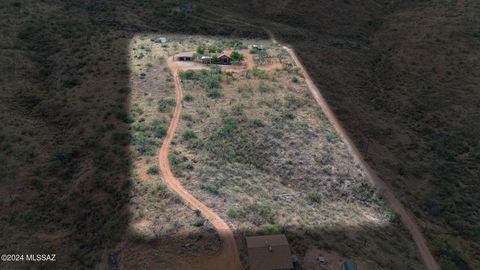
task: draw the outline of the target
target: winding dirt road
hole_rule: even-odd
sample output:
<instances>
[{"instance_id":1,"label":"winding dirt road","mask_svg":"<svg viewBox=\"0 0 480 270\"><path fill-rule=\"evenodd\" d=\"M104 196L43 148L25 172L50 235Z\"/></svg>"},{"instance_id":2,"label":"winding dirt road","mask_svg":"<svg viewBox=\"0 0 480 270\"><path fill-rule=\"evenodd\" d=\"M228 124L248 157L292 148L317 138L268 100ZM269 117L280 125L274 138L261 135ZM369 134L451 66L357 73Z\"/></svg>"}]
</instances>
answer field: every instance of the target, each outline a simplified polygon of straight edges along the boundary
<instances>
[{"instance_id":1,"label":"winding dirt road","mask_svg":"<svg viewBox=\"0 0 480 270\"><path fill-rule=\"evenodd\" d=\"M188 269L197 269L240 270L242 267L234 235L229 226L211 209L206 206L189 193L174 176L171 170L168 159L168 155L171 142L175 133L180 116L182 107L181 103L182 101L183 92L178 74L179 69L175 65L169 58L168 64L173 76L175 86L176 98L176 102L175 107L168 131L158 152L158 158L160 169L163 175L165 183L170 189L176 193L188 204L195 209L198 209L203 217L211 223L217 231L223 242L221 253L217 256L197 262L201 265L189 265Z\"/></svg>"},{"instance_id":2,"label":"winding dirt road","mask_svg":"<svg viewBox=\"0 0 480 270\"><path fill-rule=\"evenodd\" d=\"M360 152L342 126L341 123L335 115L329 105L323 97L308 73L299 60L293 49L283 46L295 63L300 69L304 75L305 81L310 91L314 98L336 130L346 144L357 163L361 165L370 181L385 198L389 206L399 214L403 223L409 231L418 249L420 255L425 265L428 270L440 270L440 268L427 245L427 243L420 229L410 214L396 197L390 187L385 182L381 180L375 172L364 159ZM265 29L273 43L277 43L273 33Z\"/></svg>"}]
</instances>

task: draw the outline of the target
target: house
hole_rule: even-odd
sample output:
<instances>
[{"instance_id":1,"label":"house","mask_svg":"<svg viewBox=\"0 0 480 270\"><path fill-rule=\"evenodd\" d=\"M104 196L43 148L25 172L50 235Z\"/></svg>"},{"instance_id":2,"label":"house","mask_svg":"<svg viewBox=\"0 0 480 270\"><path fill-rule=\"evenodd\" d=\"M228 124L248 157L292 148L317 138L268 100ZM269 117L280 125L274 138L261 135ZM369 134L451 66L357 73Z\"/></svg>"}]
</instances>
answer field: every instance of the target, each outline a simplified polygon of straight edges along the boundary
<instances>
[{"instance_id":1,"label":"house","mask_svg":"<svg viewBox=\"0 0 480 270\"><path fill-rule=\"evenodd\" d=\"M174 56L174 59L177 61L192 61L193 59L194 53L192 52L182 52L184 53L179 53Z\"/></svg>"},{"instance_id":2,"label":"house","mask_svg":"<svg viewBox=\"0 0 480 270\"><path fill-rule=\"evenodd\" d=\"M260 236L246 237L247 248L248 252L248 264L251 270L266 270L293 269L291 254L288 242L285 235L270 235L266 236Z\"/></svg>"},{"instance_id":3,"label":"house","mask_svg":"<svg viewBox=\"0 0 480 270\"><path fill-rule=\"evenodd\" d=\"M222 55L218 56L219 64L226 65L230 65L232 60L231 57L225 54L220 54Z\"/></svg>"},{"instance_id":4,"label":"house","mask_svg":"<svg viewBox=\"0 0 480 270\"><path fill-rule=\"evenodd\" d=\"M343 268L341 269L346 270L358 270L357 266L354 261L347 259L343 262Z\"/></svg>"}]
</instances>

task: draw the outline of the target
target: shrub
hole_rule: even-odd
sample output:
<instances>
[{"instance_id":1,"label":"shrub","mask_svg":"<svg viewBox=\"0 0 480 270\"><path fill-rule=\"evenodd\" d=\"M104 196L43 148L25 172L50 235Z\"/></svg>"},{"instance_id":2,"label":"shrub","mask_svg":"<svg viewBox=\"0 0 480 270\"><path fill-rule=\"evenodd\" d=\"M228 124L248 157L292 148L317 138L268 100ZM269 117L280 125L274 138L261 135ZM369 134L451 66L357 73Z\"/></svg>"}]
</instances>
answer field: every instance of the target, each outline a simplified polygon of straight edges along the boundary
<instances>
[{"instance_id":1,"label":"shrub","mask_svg":"<svg viewBox=\"0 0 480 270\"><path fill-rule=\"evenodd\" d=\"M292 82L297 83L301 82L300 81L299 78L295 76L295 77L292 78Z\"/></svg>"},{"instance_id":2,"label":"shrub","mask_svg":"<svg viewBox=\"0 0 480 270\"><path fill-rule=\"evenodd\" d=\"M208 52L211 53L219 53L223 51L223 49L219 47L211 46L209 47L208 48Z\"/></svg>"},{"instance_id":3,"label":"shrub","mask_svg":"<svg viewBox=\"0 0 480 270\"><path fill-rule=\"evenodd\" d=\"M194 99L192 95L190 93L186 93L183 98L184 101L189 102L193 100Z\"/></svg>"},{"instance_id":4,"label":"shrub","mask_svg":"<svg viewBox=\"0 0 480 270\"><path fill-rule=\"evenodd\" d=\"M317 193L309 193L307 197L308 200L312 203L320 203L320 201L321 199L319 194Z\"/></svg>"},{"instance_id":5,"label":"shrub","mask_svg":"<svg viewBox=\"0 0 480 270\"><path fill-rule=\"evenodd\" d=\"M453 239L447 235L440 234L434 236L431 242L432 250L438 259L442 269L448 269L457 270L470 269L468 265L466 256L462 253L461 248L456 245Z\"/></svg>"},{"instance_id":6,"label":"shrub","mask_svg":"<svg viewBox=\"0 0 480 270\"><path fill-rule=\"evenodd\" d=\"M264 126L264 125L261 119L257 118L256 117L253 121L253 125L257 127L261 127Z\"/></svg>"},{"instance_id":7,"label":"shrub","mask_svg":"<svg viewBox=\"0 0 480 270\"><path fill-rule=\"evenodd\" d=\"M154 175L159 174L159 166L157 165L154 165L150 166L147 170L147 174Z\"/></svg>"},{"instance_id":8,"label":"shrub","mask_svg":"<svg viewBox=\"0 0 480 270\"><path fill-rule=\"evenodd\" d=\"M183 139L185 140L189 140L193 138L196 138L196 136L193 131L189 130L185 130L182 135Z\"/></svg>"},{"instance_id":9,"label":"shrub","mask_svg":"<svg viewBox=\"0 0 480 270\"><path fill-rule=\"evenodd\" d=\"M216 88L210 88L212 89L207 90L207 96L214 99L217 98L218 98L222 97L222 92L221 94L220 89Z\"/></svg>"},{"instance_id":10,"label":"shrub","mask_svg":"<svg viewBox=\"0 0 480 270\"><path fill-rule=\"evenodd\" d=\"M195 71L191 70L186 70L188 71L181 71L179 74L180 78L183 80L191 80L195 79L196 75Z\"/></svg>"},{"instance_id":11,"label":"shrub","mask_svg":"<svg viewBox=\"0 0 480 270\"><path fill-rule=\"evenodd\" d=\"M205 222L204 219L200 218L198 219L196 219L193 224L193 226L198 227L199 227L203 226Z\"/></svg>"},{"instance_id":12,"label":"shrub","mask_svg":"<svg viewBox=\"0 0 480 270\"><path fill-rule=\"evenodd\" d=\"M115 115L117 119L118 119L125 123L129 124L133 122L133 120L129 114L123 111L118 111Z\"/></svg>"},{"instance_id":13,"label":"shrub","mask_svg":"<svg viewBox=\"0 0 480 270\"><path fill-rule=\"evenodd\" d=\"M163 138L166 134L168 130L168 128L166 124L165 123L161 123L158 119L156 119L152 121L152 130L156 138Z\"/></svg>"},{"instance_id":14,"label":"shrub","mask_svg":"<svg viewBox=\"0 0 480 270\"><path fill-rule=\"evenodd\" d=\"M212 183L208 183L206 184L202 184L201 188L208 191L209 192L213 194L218 195L219 193L219 187L216 185Z\"/></svg>"},{"instance_id":15,"label":"shrub","mask_svg":"<svg viewBox=\"0 0 480 270\"><path fill-rule=\"evenodd\" d=\"M236 51L233 51L230 56L234 62L239 62L243 60L244 59L244 55Z\"/></svg>"},{"instance_id":16,"label":"shrub","mask_svg":"<svg viewBox=\"0 0 480 270\"><path fill-rule=\"evenodd\" d=\"M271 223L271 224L275 223L275 214L274 212L269 205L265 202L260 202L262 203L250 204L242 208L238 215L242 217L252 221L253 224L260 225L267 223Z\"/></svg>"},{"instance_id":17,"label":"shrub","mask_svg":"<svg viewBox=\"0 0 480 270\"><path fill-rule=\"evenodd\" d=\"M177 165L181 163L182 162L182 158L176 154L174 153L169 153L168 156L169 163L172 165Z\"/></svg>"},{"instance_id":18,"label":"shrub","mask_svg":"<svg viewBox=\"0 0 480 270\"><path fill-rule=\"evenodd\" d=\"M236 218L238 215L237 211L233 208L229 208L227 211L227 216L231 218Z\"/></svg>"},{"instance_id":19,"label":"shrub","mask_svg":"<svg viewBox=\"0 0 480 270\"><path fill-rule=\"evenodd\" d=\"M393 223L397 224L400 223L400 217L398 213L396 213L393 209L387 208L389 209L386 209L384 214L386 219L390 222Z\"/></svg>"},{"instance_id":20,"label":"shrub","mask_svg":"<svg viewBox=\"0 0 480 270\"><path fill-rule=\"evenodd\" d=\"M199 45L201 46L198 46L196 51L197 53L197 54L201 55L205 54L206 47L203 45Z\"/></svg>"},{"instance_id":21,"label":"shrub","mask_svg":"<svg viewBox=\"0 0 480 270\"><path fill-rule=\"evenodd\" d=\"M280 234L282 231L279 225L275 224L264 224L257 230L257 234L262 235L271 235Z\"/></svg>"},{"instance_id":22,"label":"shrub","mask_svg":"<svg viewBox=\"0 0 480 270\"><path fill-rule=\"evenodd\" d=\"M257 67L254 67L252 70L253 76L254 76L260 79L268 79L269 77L268 78L268 73L266 71L262 70Z\"/></svg>"},{"instance_id":23,"label":"shrub","mask_svg":"<svg viewBox=\"0 0 480 270\"><path fill-rule=\"evenodd\" d=\"M154 155L155 153L155 149L154 144L155 146L155 141L150 138L149 138L146 134L142 133L134 137L135 150L141 154Z\"/></svg>"},{"instance_id":24,"label":"shrub","mask_svg":"<svg viewBox=\"0 0 480 270\"><path fill-rule=\"evenodd\" d=\"M157 108L159 112L165 112L167 111L169 107L174 106L176 102L174 98L163 99L163 98L158 101L158 106Z\"/></svg>"},{"instance_id":25,"label":"shrub","mask_svg":"<svg viewBox=\"0 0 480 270\"><path fill-rule=\"evenodd\" d=\"M295 114L291 111L289 111L285 113L284 116L285 118L289 119L293 119L295 118Z\"/></svg>"}]
</instances>

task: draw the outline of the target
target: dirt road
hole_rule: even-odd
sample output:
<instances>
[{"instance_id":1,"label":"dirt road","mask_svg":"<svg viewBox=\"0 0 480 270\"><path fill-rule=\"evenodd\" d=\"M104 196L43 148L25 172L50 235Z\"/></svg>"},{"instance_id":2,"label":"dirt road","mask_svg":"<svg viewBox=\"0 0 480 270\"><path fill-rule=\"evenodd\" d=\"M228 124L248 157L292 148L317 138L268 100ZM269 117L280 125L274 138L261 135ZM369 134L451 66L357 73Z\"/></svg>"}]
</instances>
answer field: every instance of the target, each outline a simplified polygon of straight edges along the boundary
<instances>
[{"instance_id":1,"label":"dirt road","mask_svg":"<svg viewBox=\"0 0 480 270\"><path fill-rule=\"evenodd\" d=\"M222 251L219 255L213 258L205 258L205 260L195 261L195 265L189 265L188 269L214 269L223 270L227 269L238 270L242 269L239 254L233 233L229 226L211 209L206 206L189 193L174 176L171 170L168 158L170 144L175 133L180 116L182 107L181 105L183 93L178 73L178 69L170 59L168 65L170 68L174 79L176 96L176 103L172 119L162 145L158 152L159 165L165 181L168 187L177 194L188 204L194 208L199 210L202 216L210 222L214 227L223 241Z\"/></svg>"},{"instance_id":2,"label":"dirt road","mask_svg":"<svg viewBox=\"0 0 480 270\"><path fill-rule=\"evenodd\" d=\"M427 269L432 270L441 270L428 247L425 239L421 231L410 214L396 197L393 192L387 184L379 178L373 170L363 158L358 149L348 135L326 101L323 97L311 78L299 60L295 52L290 48L283 46L295 63L301 70L303 74L307 85L314 98L336 130L346 144L357 163L361 165L370 181L385 198L389 206L399 214L403 223L409 231L419 251L421 257ZM272 33L267 31L273 43L277 43Z\"/></svg>"}]
</instances>

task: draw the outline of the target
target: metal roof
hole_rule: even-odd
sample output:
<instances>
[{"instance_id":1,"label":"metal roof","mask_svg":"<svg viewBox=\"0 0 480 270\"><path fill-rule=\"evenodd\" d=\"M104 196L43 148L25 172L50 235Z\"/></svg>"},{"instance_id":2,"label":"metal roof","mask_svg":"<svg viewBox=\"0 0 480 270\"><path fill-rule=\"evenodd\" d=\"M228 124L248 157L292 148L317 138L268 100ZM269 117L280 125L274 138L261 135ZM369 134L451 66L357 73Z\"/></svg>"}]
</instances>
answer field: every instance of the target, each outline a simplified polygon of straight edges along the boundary
<instances>
[{"instance_id":1,"label":"metal roof","mask_svg":"<svg viewBox=\"0 0 480 270\"><path fill-rule=\"evenodd\" d=\"M289 245L285 235L271 235L267 236L262 236L246 237L248 253L248 263L251 270L259 270L282 269L290 269L293 267L291 259L291 255Z\"/></svg>"},{"instance_id":2,"label":"metal roof","mask_svg":"<svg viewBox=\"0 0 480 270\"><path fill-rule=\"evenodd\" d=\"M194 53L192 52L181 52L183 53L179 53L174 56L176 57L193 57Z\"/></svg>"}]
</instances>

